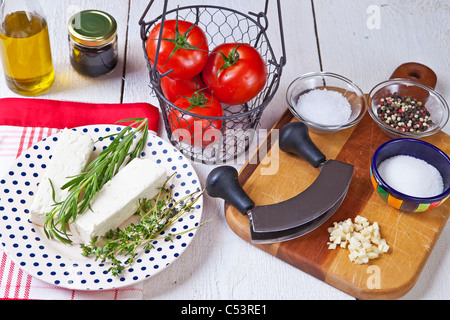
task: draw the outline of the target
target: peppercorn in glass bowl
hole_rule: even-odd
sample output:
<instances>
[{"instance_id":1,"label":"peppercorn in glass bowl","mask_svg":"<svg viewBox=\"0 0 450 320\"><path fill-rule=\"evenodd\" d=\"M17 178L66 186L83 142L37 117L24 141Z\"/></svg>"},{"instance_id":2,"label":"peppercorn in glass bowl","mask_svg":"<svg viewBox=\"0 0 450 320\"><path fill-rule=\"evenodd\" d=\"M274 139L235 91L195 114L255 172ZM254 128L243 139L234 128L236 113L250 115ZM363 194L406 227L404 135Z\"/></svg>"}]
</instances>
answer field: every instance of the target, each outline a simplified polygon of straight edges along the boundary
<instances>
[{"instance_id":1,"label":"peppercorn in glass bowl","mask_svg":"<svg viewBox=\"0 0 450 320\"><path fill-rule=\"evenodd\" d=\"M329 134L341 130L349 128L359 123L364 116L367 109L365 96L358 86L348 79L340 75L328 72L317 72L303 75L293 81L288 88L286 96L289 108L293 115L298 119L308 125L309 129L314 132L320 134Z\"/></svg>"},{"instance_id":2,"label":"peppercorn in glass bowl","mask_svg":"<svg viewBox=\"0 0 450 320\"><path fill-rule=\"evenodd\" d=\"M433 145L422 140L409 138L398 138L386 142L379 146L372 156L370 167L370 175L371 181L376 193L389 205L402 211L413 212L421 212L430 210L437 207L443 203L448 199L450 192L450 159L448 155L440 149Z\"/></svg>"},{"instance_id":3,"label":"peppercorn in glass bowl","mask_svg":"<svg viewBox=\"0 0 450 320\"><path fill-rule=\"evenodd\" d=\"M419 139L423 137L432 135L440 131L447 124L449 117L449 108L447 103L443 97L435 90L427 86L414 81L401 79L393 79L381 83L374 87L369 94L368 99L368 110L370 115L388 137L393 138L398 138L407 137Z\"/></svg>"}]
</instances>

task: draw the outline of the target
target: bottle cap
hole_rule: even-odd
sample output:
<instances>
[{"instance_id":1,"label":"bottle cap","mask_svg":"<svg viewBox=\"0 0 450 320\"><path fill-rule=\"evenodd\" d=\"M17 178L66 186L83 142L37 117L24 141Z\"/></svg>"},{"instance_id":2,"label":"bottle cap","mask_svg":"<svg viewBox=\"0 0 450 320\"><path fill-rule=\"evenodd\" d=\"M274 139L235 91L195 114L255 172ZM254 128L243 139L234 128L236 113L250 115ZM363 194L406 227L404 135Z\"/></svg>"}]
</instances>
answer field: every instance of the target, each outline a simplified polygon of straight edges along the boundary
<instances>
[{"instance_id":1,"label":"bottle cap","mask_svg":"<svg viewBox=\"0 0 450 320\"><path fill-rule=\"evenodd\" d=\"M115 19L110 15L108 13L97 10L85 10L75 14L69 19L68 26L69 34L74 41L86 46L102 46L112 41L115 37L117 33L117 24Z\"/></svg>"}]
</instances>

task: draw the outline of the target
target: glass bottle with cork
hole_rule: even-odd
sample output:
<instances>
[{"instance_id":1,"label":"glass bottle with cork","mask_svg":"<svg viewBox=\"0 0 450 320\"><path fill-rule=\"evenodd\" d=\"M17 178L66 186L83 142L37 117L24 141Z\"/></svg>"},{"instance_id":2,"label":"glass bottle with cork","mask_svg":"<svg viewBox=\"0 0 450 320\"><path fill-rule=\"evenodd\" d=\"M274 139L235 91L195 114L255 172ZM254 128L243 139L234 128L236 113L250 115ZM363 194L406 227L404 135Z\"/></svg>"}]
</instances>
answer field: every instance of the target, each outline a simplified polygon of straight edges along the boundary
<instances>
[{"instance_id":1,"label":"glass bottle with cork","mask_svg":"<svg viewBox=\"0 0 450 320\"><path fill-rule=\"evenodd\" d=\"M55 80L47 22L44 14L39 4L36 0L4 0L0 2L0 54L7 86L13 91L19 94L27 96L33 96L41 94L45 92L51 88Z\"/></svg>"}]
</instances>

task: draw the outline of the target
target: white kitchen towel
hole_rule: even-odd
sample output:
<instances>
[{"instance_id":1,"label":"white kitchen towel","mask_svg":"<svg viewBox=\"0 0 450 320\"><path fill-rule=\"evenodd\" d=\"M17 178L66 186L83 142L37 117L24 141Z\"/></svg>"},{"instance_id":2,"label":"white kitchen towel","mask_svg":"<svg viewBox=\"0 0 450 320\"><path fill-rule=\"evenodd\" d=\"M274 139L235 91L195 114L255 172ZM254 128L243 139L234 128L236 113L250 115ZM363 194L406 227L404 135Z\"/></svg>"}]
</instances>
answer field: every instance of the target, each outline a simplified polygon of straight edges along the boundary
<instances>
[{"instance_id":1,"label":"white kitchen towel","mask_svg":"<svg viewBox=\"0 0 450 320\"><path fill-rule=\"evenodd\" d=\"M96 291L72 290L44 282L28 274L24 271L0 248L0 299L21 299L54 300L85 300L90 299L94 300L142 299L143 293L142 282L135 285L116 289ZM41 140L60 131L60 129L48 128L25 127L9 126L0 126L0 177L4 176L17 157L26 150Z\"/></svg>"}]
</instances>

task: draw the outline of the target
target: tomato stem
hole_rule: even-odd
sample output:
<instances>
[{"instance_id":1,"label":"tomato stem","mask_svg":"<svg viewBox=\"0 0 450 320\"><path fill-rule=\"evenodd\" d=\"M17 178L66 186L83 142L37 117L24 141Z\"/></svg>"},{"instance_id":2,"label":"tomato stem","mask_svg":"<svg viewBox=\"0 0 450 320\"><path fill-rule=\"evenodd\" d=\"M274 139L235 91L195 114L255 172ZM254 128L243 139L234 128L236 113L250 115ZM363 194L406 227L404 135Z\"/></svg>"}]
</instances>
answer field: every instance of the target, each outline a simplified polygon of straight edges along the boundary
<instances>
[{"instance_id":1,"label":"tomato stem","mask_svg":"<svg viewBox=\"0 0 450 320\"><path fill-rule=\"evenodd\" d=\"M196 25L197 24L192 24L189 28L184 34L180 34L178 24L179 19L178 18L178 10L177 8L176 17L175 34L174 39L162 38L162 40L167 41L175 45L167 60L164 65L164 67L168 63L170 59L179 49L192 50L203 51L207 52L206 51L202 49L197 48L203 44L201 43L195 46L191 44L187 41L188 39L189 34L191 31Z\"/></svg>"},{"instance_id":2,"label":"tomato stem","mask_svg":"<svg viewBox=\"0 0 450 320\"><path fill-rule=\"evenodd\" d=\"M205 104L208 102L208 98L201 91L207 89L205 88L202 89L194 92L192 96L191 97L183 96L181 96L185 98L189 101L190 105L185 111L189 111L197 107L203 108L210 107L212 103L212 97L211 99L211 103L209 104Z\"/></svg>"},{"instance_id":3,"label":"tomato stem","mask_svg":"<svg viewBox=\"0 0 450 320\"><path fill-rule=\"evenodd\" d=\"M216 78L218 78L221 71L230 67L234 65L240 58L239 51L238 53L237 49L241 44L237 44L228 54L228 56L227 56L222 52L219 51L218 53L220 53L223 59L224 63L224 65L218 70L216 74Z\"/></svg>"}]
</instances>

